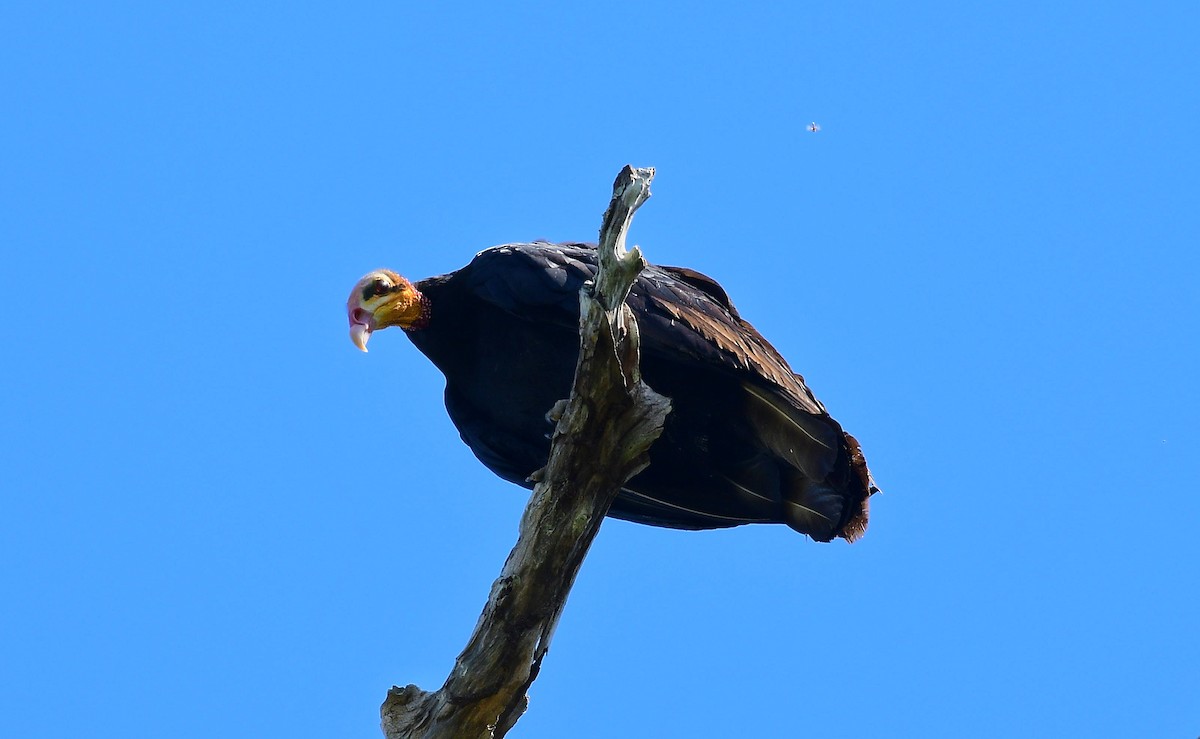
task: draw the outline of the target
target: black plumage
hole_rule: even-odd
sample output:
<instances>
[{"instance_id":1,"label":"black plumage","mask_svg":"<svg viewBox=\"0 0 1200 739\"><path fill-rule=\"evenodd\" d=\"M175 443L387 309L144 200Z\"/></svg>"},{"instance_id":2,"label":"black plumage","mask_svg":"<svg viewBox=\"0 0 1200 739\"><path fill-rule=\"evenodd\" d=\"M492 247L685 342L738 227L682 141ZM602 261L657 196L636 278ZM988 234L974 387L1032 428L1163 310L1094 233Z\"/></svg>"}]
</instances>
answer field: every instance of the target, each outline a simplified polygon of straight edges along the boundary
<instances>
[{"instance_id":1,"label":"black plumage","mask_svg":"<svg viewBox=\"0 0 1200 739\"><path fill-rule=\"evenodd\" d=\"M875 491L857 442L840 427L781 356L736 310L723 289L713 280L689 269L649 266L637 280L627 301L640 323L643 380L674 403L662 435L650 450L650 466L628 482L613 504L609 515L646 524L685 529L709 529L749 523L783 523L822 542L840 536L853 540L866 529L867 498ZM553 404L569 394L578 353L579 289L596 271L596 251L586 244L511 244L484 250L462 270L414 283L425 307L421 321L405 330L410 340L446 375L446 409L465 442L486 466L505 480L530 488L527 478L547 462L551 425L544 415Z\"/></svg>"}]
</instances>

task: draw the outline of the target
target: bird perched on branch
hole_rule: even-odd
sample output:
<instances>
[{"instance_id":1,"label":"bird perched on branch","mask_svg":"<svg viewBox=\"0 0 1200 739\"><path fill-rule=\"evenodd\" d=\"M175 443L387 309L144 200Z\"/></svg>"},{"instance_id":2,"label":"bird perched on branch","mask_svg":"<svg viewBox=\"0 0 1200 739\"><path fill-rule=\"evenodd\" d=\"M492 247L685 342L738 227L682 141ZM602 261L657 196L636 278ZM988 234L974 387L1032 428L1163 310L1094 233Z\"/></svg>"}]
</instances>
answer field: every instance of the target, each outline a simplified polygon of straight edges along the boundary
<instances>
[{"instance_id":1,"label":"bird perched on branch","mask_svg":"<svg viewBox=\"0 0 1200 739\"><path fill-rule=\"evenodd\" d=\"M709 277L685 268L648 266L637 279L627 300L640 326L642 379L673 402L662 435L649 450L650 465L624 485L608 515L644 524L683 529L711 529L751 523L782 523L821 542L840 537L853 541L867 529L868 497L876 491L857 441L840 427L775 349L739 315L723 288ZM481 252L462 270L412 283L389 269L370 272L355 285L347 304L351 338L364 352L371 332L397 325L446 377L445 404L450 417L471 450L495 475L529 488L529 477L547 463L552 425L546 414L556 402L569 396L578 355L580 287L596 275L596 250L589 245L538 243L498 246Z\"/></svg>"}]
</instances>

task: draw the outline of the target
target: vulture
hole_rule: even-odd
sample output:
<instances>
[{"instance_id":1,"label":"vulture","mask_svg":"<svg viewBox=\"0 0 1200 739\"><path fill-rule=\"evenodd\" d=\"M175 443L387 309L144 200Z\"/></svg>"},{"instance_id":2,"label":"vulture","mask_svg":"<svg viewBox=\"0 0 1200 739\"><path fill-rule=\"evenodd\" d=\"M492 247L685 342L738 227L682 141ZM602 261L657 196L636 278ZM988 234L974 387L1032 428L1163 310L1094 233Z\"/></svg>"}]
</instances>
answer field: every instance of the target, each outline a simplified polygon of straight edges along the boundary
<instances>
[{"instance_id":1,"label":"vulture","mask_svg":"<svg viewBox=\"0 0 1200 739\"><path fill-rule=\"evenodd\" d=\"M775 348L739 314L723 288L711 278L685 267L648 266L638 277L626 301L640 325L642 380L673 403L660 438L650 447L648 467L628 481L611 506L609 516L655 526L694 530L780 522L817 541L856 540L867 529L868 497L876 491L858 442L843 430ZM413 282L386 268L366 274L354 287L347 304L351 338L364 352L371 332L396 325L445 376L445 406L462 439L485 466L501 478L531 489L530 476L548 461L552 424L546 413L570 392L578 356L579 290L597 271L597 253L591 245L538 242L498 246L482 251L462 270Z\"/></svg>"}]
</instances>

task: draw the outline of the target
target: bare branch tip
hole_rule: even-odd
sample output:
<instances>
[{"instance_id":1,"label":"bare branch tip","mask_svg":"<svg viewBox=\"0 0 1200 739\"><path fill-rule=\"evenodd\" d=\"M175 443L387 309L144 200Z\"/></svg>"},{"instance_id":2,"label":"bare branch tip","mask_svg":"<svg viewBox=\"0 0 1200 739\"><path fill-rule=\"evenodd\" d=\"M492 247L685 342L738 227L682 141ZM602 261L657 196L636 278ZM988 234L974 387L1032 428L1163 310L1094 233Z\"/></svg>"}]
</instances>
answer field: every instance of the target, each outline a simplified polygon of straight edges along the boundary
<instances>
[{"instance_id":1,"label":"bare branch tip","mask_svg":"<svg viewBox=\"0 0 1200 739\"><path fill-rule=\"evenodd\" d=\"M641 168L635 168L631 165L626 165L617 176L613 187L614 195L634 211L651 196L650 185L655 173L655 168L651 167Z\"/></svg>"}]
</instances>

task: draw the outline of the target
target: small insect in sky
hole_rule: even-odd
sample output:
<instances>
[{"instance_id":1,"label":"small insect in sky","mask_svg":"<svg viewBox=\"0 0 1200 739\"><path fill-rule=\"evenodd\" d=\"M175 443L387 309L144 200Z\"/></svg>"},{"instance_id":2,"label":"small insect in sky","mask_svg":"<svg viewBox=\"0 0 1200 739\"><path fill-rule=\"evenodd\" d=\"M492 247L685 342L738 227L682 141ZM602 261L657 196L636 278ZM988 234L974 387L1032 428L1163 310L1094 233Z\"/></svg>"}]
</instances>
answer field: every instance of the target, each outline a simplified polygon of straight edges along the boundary
<instances>
[{"instance_id":1,"label":"small insect in sky","mask_svg":"<svg viewBox=\"0 0 1200 739\"><path fill-rule=\"evenodd\" d=\"M815 132L820 132L821 128L816 122L812 122L807 125L806 129L810 132L817 133Z\"/></svg>"}]
</instances>

